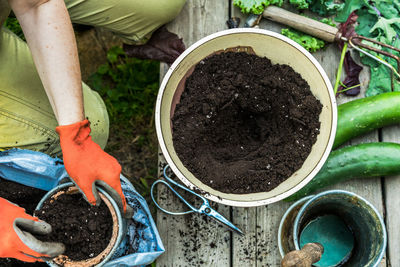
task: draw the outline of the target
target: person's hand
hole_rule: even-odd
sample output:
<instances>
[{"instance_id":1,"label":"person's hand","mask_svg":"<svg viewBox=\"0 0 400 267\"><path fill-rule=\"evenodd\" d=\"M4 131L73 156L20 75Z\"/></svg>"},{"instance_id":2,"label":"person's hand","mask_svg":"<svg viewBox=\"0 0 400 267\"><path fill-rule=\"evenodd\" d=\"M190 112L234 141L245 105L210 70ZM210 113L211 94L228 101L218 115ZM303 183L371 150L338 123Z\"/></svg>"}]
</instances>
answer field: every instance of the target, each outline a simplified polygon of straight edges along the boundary
<instances>
[{"instance_id":1,"label":"person's hand","mask_svg":"<svg viewBox=\"0 0 400 267\"><path fill-rule=\"evenodd\" d=\"M96 189L96 184L105 189L117 202L121 210L128 218L131 214L131 208L126 204L126 200L122 191L120 179L121 167L116 159L102 150L100 146L93 141L90 135L90 123L88 120L86 120L69 125L57 126L56 130L60 137L60 143L63 154L64 165L67 172L84 195L87 201L93 205L99 205L101 200Z\"/></svg>"},{"instance_id":2,"label":"person's hand","mask_svg":"<svg viewBox=\"0 0 400 267\"><path fill-rule=\"evenodd\" d=\"M176 34L169 32L164 25L153 33L150 39L146 44L142 45L132 45L124 44L123 48L126 54L130 57L135 57L141 59L149 59L158 60L164 62L168 64L172 64L179 56L185 50L185 46L181 38L179 38Z\"/></svg>"},{"instance_id":3,"label":"person's hand","mask_svg":"<svg viewBox=\"0 0 400 267\"><path fill-rule=\"evenodd\" d=\"M43 242L35 238L32 234L44 235L51 233L51 226L45 222L41 221L36 218L26 214L24 209L13 204L2 198L0 198L0 257L9 258L14 258L23 261L30 262L41 261L45 259L53 258L63 253L65 249L64 245L60 243L48 242Z\"/></svg>"}]
</instances>

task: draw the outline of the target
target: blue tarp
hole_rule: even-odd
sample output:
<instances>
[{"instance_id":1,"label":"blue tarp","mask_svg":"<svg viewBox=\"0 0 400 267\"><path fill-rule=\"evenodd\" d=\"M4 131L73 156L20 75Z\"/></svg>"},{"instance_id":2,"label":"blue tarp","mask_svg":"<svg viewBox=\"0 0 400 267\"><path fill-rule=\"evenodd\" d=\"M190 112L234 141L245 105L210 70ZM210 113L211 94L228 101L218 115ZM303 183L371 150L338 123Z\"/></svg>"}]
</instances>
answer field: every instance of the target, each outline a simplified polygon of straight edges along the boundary
<instances>
[{"instance_id":1,"label":"blue tarp","mask_svg":"<svg viewBox=\"0 0 400 267\"><path fill-rule=\"evenodd\" d=\"M127 232L125 237L109 262L104 265L106 267L116 266L120 267L137 266L149 264L165 251L155 224L146 202L143 197L138 194L132 184L126 178L121 175L121 181L122 189L129 205L134 209L134 215L128 222ZM28 150L14 149L5 151L0 152L0 177L9 180L29 186L49 191L57 185L64 179L69 179L61 159L54 158L42 153Z\"/></svg>"}]
</instances>

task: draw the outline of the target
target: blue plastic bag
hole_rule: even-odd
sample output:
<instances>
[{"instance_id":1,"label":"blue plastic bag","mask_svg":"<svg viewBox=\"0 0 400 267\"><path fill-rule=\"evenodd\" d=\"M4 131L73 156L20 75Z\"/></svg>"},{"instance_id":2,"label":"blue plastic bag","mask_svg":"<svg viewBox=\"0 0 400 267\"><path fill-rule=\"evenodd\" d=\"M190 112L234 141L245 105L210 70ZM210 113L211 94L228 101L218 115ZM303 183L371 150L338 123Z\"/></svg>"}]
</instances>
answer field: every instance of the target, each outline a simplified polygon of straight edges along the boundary
<instances>
[{"instance_id":1,"label":"blue plastic bag","mask_svg":"<svg viewBox=\"0 0 400 267\"><path fill-rule=\"evenodd\" d=\"M133 186L126 178L121 175L121 185L128 204L134 209L134 214L132 218L128 223L126 236L112 257L110 261L102 266L109 267L115 266L122 267L137 266L150 264L165 251L157 229L146 202L136 191ZM43 153L28 150L14 149L0 152L0 177L9 180L29 186L49 191L57 185L64 179L69 178L61 159L53 158Z\"/></svg>"},{"instance_id":2,"label":"blue plastic bag","mask_svg":"<svg viewBox=\"0 0 400 267\"><path fill-rule=\"evenodd\" d=\"M63 165L63 161L57 158L53 158L43 153L28 150L14 149L0 152L0 177L28 186L48 191L58 185L61 180L68 177L68 175Z\"/></svg>"}]
</instances>

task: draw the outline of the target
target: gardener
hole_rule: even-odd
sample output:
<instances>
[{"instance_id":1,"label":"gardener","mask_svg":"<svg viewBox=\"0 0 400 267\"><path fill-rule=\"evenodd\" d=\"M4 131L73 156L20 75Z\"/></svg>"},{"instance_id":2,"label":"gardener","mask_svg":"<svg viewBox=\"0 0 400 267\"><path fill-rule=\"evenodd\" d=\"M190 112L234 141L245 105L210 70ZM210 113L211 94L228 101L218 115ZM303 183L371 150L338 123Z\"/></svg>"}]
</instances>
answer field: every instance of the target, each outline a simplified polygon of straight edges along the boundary
<instances>
[{"instance_id":1,"label":"gardener","mask_svg":"<svg viewBox=\"0 0 400 267\"><path fill-rule=\"evenodd\" d=\"M16 147L41 151L53 156L62 154L67 172L84 194L85 198L92 204L100 204L95 184L101 185L110 191L126 214L129 213L119 180L121 168L117 160L103 151L107 141L109 124L107 112L99 95L82 83L74 34L71 22L104 27L114 32L126 41L124 48L129 55L162 60L170 63L185 49L177 37L160 27L175 17L183 6L185 0L64 0L7 0L0 0L0 25L2 25L12 8L24 32L28 45L6 29L0 30L0 150ZM29 233L49 233L50 226L26 214L24 210L8 202L4 199L0 199L0 257L10 257L30 262L47 257L54 257L63 252L63 245L46 243L37 240Z\"/></svg>"}]
</instances>

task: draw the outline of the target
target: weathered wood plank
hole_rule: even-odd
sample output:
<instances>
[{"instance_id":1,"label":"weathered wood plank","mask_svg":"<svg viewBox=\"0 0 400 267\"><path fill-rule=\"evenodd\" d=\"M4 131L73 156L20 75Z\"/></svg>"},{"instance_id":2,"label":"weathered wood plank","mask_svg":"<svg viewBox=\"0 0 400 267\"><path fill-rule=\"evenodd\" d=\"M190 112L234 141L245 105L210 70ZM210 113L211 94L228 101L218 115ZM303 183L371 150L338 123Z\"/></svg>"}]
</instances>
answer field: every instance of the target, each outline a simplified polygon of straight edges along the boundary
<instances>
[{"instance_id":1,"label":"weathered wood plank","mask_svg":"<svg viewBox=\"0 0 400 267\"><path fill-rule=\"evenodd\" d=\"M160 234L165 246L166 252L157 261L157 266L220 266L222 267L231 265L231 235L230 231L213 221L211 221L204 216L196 214L181 216L172 216L159 211L157 213L157 224ZM225 23L228 17L229 5L229 1L195 0L191 0L186 3L184 8L175 21L168 25L168 29L182 37L187 47L203 37L226 28ZM166 209L173 210L182 210L186 207L164 187L160 186L158 189L158 200ZM230 218L230 207L215 204L214 208L228 218ZM165 74L169 67L162 63L161 70L161 78ZM160 161L164 160L161 155Z\"/></svg>"},{"instance_id":2,"label":"weathered wood plank","mask_svg":"<svg viewBox=\"0 0 400 267\"><path fill-rule=\"evenodd\" d=\"M281 258L278 247L278 232L280 220L287 209L291 204L286 202L280 202L265 206L257 207L257 215L256 219L257 225L257 240L256 244L257 248L257 253L256 258L257 266L266 266L271 267L280 266Z\"/></svg>"},{"instance_id":3,"label":"weathered wood plank","mask_svg":"<svg viewBox=\"0 0 400 267\"><path fill-rule=\"evenodd\" d=\"M328 188L319 191L323 191L333 189L338 189L345 190L356 193L371 202L377 209L382 216L384 213L384 203L381 182L381 178L374 178L372 179L359 179L337 184ZM335 81L337 68L339 63L340 53L335 44L331 44L328 48L326 52L322 51L319 52L314 55L319 61L330 78L333 85ZM364 68L360 75L361 89L360 95L356 97L347 97L342 95L337 98L338 105L355 99L364 97L366 89L368 85L370 74L368 68ZM375 142L379 142L378 130L354 139L344 145L353 145L361 143ZM385 256L381 263L380 267L386 266L386 258ZM357 59L357 55L353 56Z\"/></svg>"},{"instance_id":4,"label":"weathered wood plank","mask_svg":"<svg viewBox=\"0 0 400 267\"><path fill-rule=\"evenodd\" d=\"M381 178L374 178L370 179L359 179L337 184L327 189L340 189L350 191L355 193L363 197L369 201L373 205L377 208L378 212L383 216L385 212L384 207L384 195L383 197ZM338 104L346 103L346 102L354 100L358 98L362 98L365 96L365 92L368 86L370 74L368 67L365 67L360 75L361 88L361 92L359 96L355 97L346 97L342 95L338 99ZM373 142L379 142L379 138L378 131L374 131L370 133L352 140L346 144L356 145L354 144ZM382 267L387 266L387 260L385 255L380 265ZM358 59L357 55L353 55L356 60ZM337 69L337 64L334 68Z\"/></svg>"},{"instance_id":5,"label":"weathered wood plank","mask_svg":"<svg viewBox=\"0 0 400 267\"><path fill-rule=\"evenodd\" d=\"M233 266L279 266L281 261L278 247L277 236L280 220L282 216L289 204L287 203L276 203L271 205L254 208L232 208L233 218L234 223L246 231L246 235L242 237L235 235L233 237L233 256L232 260ZM261 29L265 29L277 32L280 32L282 25L262 19L259 26ZM241 13L240 10L232 5L232 16L238 17L242 20L240 26L243 27L247 16Z\"/></svg>"},{"instance_id":6,"label":"weathered wood plank","mask_svg":"<svg viewBox=\"0 0 400 267\"><path fill-rule=\"evenodd\" d=\"M319 191L323 191L333 189L338 189L345 190L356 193L371 202L371 204L375 206L381 215L383 216L384 212L384 203L381 182L381 178L374 178L372 179L359 179L337 184L328 188ZM335 52L328 53L319 52L315 55L328 74L333 84L336 76L336 71L339 63L340 53L337 48L332 45L327 49L335 49ZM356 97L347 97L343 95L339 96L337 100L338 104L340 104L360 98L364 97L366 89L368 85L370 74L368 68L364 68L360 75L361 89L360 95ZM354 139L344 145L353 145L361 143L375 142L379 142L378 130ZM386 258L385 256L381 263L380 267L386 266ZM325 57L327 53L330 58L326 61L321 59ZM356 54L355 57L357 59ZM330 57L334 56L334 58Z\"/></svg>"},{"instance_id":7,"label":"weathered wood plank","mask_svg":"<svg viewBox=\"0 0 400 267\"><path fill-rule=\"evenodd\" d=\"M257 246L257 229L256 224L257 212L256 208L240 208L232 207L232 222L244 232L245 236L233 235L232 244L233 248L232 261L233 266L256 266Z\"/></svg>"},{"instance_id":8,"label":"weathered wood plank","mask_svg":"<svg viewBox=\"0 0 400 267\"><path fill-rule=\"evenodd\" d=\"M400 242L399 244L400 236L400 215L399 211L400 203L400 175L396 176L390 177L384 177L385 202L386 212L386 225L388 233L388 247L387 252L389 260L390 259L389 263L392 266L400 266ZM400 143L400 126L395 126L389 127L382 129L382 141L387 142L393 142Z\"/></svg>"}]
</instances>

